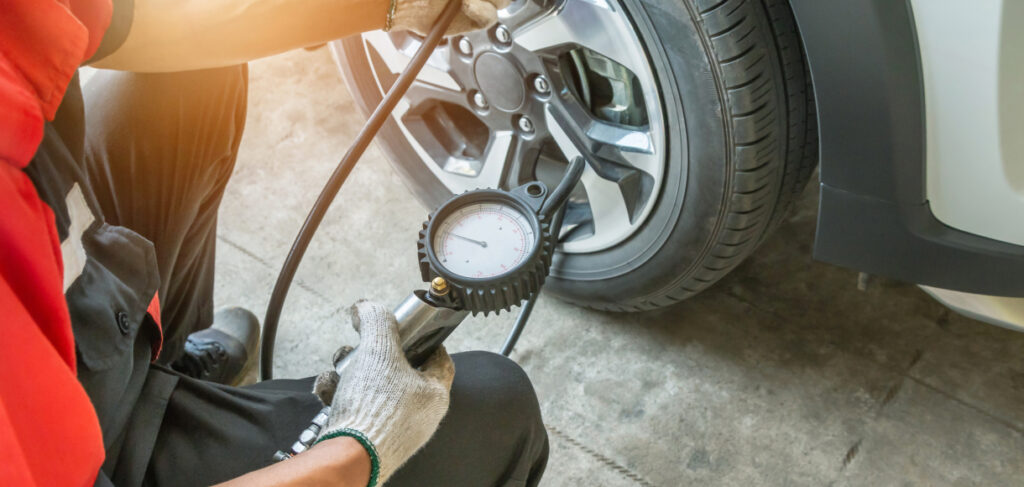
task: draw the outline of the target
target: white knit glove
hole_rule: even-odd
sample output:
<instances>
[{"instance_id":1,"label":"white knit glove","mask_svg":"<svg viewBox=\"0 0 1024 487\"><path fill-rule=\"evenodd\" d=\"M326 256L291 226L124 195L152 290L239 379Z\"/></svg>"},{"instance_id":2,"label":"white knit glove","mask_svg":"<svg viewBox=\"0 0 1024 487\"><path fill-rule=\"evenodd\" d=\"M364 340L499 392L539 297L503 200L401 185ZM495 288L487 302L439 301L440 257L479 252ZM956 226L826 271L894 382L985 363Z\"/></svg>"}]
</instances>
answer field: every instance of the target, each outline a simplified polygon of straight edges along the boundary
<instances>
[{"instance_id":1,"label":"white knit glove","mask_svg":"<svg viewBox=\"0 0 1024 487\"><path fill-rule=\"evenodd\" d=\"M379 304L362 301L352 307L352 324L360 336L359 346L353 351L341 377L332 371L320 374L313 389L323 400L334 388L329 419L317 441L343 436L353 437L365 447L371 458L371 476L369 487L382 483L427 442L437 429L449 406L450 390L454 375L454 364L442 346L417 370L411 367L405 357L399 341L398 325L393 314Z\"/></svg>"},{"instance_id":2,"label":"white knit glove","mask_svg":"<svg viewBox=\"0 0 1024 487\"><path fill-rule=\"evenodd\" d=\"M445 6L449 0L392 0L394 4L393 16L390 17L390 28L397 30L410 30L420 35L426 35L431 28ZM489 27L497 22L497 11L509 6L510 0L462 0L461 13L457 15L445 33L446 36L456 35Z\"/></svg>"}]
</instances>

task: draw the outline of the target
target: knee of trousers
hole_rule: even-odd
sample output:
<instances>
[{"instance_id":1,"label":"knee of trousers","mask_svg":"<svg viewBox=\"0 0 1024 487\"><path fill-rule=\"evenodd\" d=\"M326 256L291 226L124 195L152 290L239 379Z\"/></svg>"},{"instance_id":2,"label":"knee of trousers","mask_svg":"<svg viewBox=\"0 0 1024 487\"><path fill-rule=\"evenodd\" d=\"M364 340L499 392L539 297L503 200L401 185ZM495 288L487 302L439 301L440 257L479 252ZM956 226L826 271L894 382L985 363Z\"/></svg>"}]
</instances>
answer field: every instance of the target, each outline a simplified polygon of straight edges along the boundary
<instances>
[{"instance_id":1,"label":"knee of trousers","mask_svg":"<svg viewBox=\"0 0 1024 487\"><path fill-rule=\"evenodd\" d=\"M452 392L452 411L461 416L470 414L473 423L484 425L494 433L507 438L516 438L527 446L535 446L539 449L547 438L536 393L525 371L511 359L491 352L476 351L453 354L456 371Z\"/></svg>"},{"instance_id":2,"label":"knee of trousers","mask_svg":"<svg viewBox=\"0 0 1024 487\"><path fill-rule=\"evenodd\" d=\"M156 160L149 162L153 170L164 166L179 167L187 163L206 167L212 164L226 165L229 174L244 130L248 82L248 69L246 64L212 69L170 73L137 73L101 70L84 86L85 115L88 127L87 144L93 152L99 150L115 163L139 158ZM145 157L134 152L146 148ZM181 160L162 160L174 157Z\"/></svg>"}]
</instances>

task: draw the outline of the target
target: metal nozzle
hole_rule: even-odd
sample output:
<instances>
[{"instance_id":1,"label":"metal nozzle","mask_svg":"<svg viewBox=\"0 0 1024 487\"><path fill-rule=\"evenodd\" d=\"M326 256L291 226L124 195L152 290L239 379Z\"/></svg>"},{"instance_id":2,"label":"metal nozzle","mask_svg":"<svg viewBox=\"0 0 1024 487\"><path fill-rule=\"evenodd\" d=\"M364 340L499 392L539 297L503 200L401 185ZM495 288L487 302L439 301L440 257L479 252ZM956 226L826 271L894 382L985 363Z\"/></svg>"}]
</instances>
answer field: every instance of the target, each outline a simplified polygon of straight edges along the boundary
<instances>
[{"instance_id":1,"label":"metal nozzle","mask_svg":"<svg viewBox=\"0 0 1024 487\"><path fill-rule=\"evenodd\" d=\"M449 287L447 282L444 278L440 277L435 277L431 282L430 291L432 295L437 296L442 296L447 295L449 291Z\"/></svg>"}]
</instances>

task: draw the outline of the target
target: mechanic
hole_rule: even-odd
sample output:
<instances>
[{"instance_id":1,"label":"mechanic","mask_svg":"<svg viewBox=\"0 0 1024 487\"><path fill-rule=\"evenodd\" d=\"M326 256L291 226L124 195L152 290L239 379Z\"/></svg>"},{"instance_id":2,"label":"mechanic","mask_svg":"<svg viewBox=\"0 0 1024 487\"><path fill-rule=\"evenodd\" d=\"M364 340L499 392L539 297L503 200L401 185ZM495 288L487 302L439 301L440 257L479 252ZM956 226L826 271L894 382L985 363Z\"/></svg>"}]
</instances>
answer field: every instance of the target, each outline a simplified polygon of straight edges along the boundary
<instances>
[{"instance_id":1,"label":"mechanic","mask_svg":"<svg viewBox=\"0 0 1024 487\"><path fill-rule=\"evenodd\" d=\"M526 485L536 485L546 465L548 446L536 396L525 373L509 359L480 351L449 356L440 349L420 371L410 368L399 348L394 317L382 306L365 302L355 305L352 319L361 341L343 378L323 375L317 390L334 407L318 444L291 459L273 464L273 452L288 448L324 404L312 391L314 379L268 381L245 387L234 387L257 358L258 322L250 312L237 308L213 314L213 278L218 206L238 152L246 112L247 60L379 28L427 32L446 0L4 0L0 22L0 338L0 485L295 485ZM508 0L466 0L448 35L488 27ZM80 63L116 70L98 72L83 91L76 72Z\"/></svg>"}]
</instances>

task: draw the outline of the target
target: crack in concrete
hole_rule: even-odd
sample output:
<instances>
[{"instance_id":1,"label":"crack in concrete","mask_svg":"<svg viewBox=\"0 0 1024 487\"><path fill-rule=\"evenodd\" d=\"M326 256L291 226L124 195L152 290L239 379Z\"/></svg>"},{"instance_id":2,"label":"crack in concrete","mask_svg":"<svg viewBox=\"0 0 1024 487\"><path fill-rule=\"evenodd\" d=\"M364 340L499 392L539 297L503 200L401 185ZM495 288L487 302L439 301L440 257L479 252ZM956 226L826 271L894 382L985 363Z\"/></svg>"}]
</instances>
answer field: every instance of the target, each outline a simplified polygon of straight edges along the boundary
<instances>
[{"instance_id":1,"label":"crack in concrete","mask_svg":"<svg viewBox=\"0 0 1024 487\"><path fill-rule=\"evenodd\" d=\"M859 452L860 446L864 438L859 438L848 450L843 459L842 465L840 470L844 470L856 457Z\"/></svg>"},{"instance_id":2,"label":"crack in concrete","mask_svg":"<svg viewBox=\"0 0 1024 487\"><path fill-rule=\"evenodd\" d=\"M217 238L229 246L239 251L245 255L253 259L265 267L272 270L279 270L279 268L275 267L256 253L229 239L218 234ZM302 289L327 302L331 302L331 300L317 290L300 279L296 278L292 281Z\"/></svg>"},{"instance_id":3,"label":"crack in concrete","mask_svg":"<svg viewBox=\"0 0 1024 487\"><path fill-rule=\"evenodd\" d=\"M1009 419L1004 418L994 413L988 411L966 400L962 399L923 380L908 374L907 379L911 380L920 385L947 398L960 405L976 412L1004 426L1019 435L1024 436L1024 426L1019 425Z\"/></svg>"},{"instance_id":4,"label":"crack in concrete","mask_svg":"<svg viewBox=\"0 0 1024 487\"><path fill-rule=\"evenodd\" d=\"M947 398L958 404L967 408L1003 425L1018 434L1024 435L1024 426L1019 425L1012 420L1004 418L950 392L929 383L911 374L912 369L920 362L924 354L924 350L916 349L913 354L907 366L899 369L879 363L873 360L855 355L843 350L838 350L839 353L870 363L885 370L898 373L903 378L911 380L918 384ZM722 295L748 306L757 311L765 313L776 319L788 319L775 311L764 308L742 297L730 292L726 292ZM887 391L888 401L883 398L882 407L893 399L901 387L898 383L897 385Z\"/></svg>"},{"instance_id":5,"label":"crack in concrete","mask_svg":"<svg viewBox=\"0 0 1024 487\"><path fill-rule=\"evenodd\" d=\"M549 424L545 424L546 429L556 437L568 443L583 452L614 472L629 480L644 487L655 487L655 485L636 472L589 447L556 427Z\"/></svg>"},{"instance_id":6,"label":"crack in concrete","mask_svg":"<svg viewBox=\"0 0 1024 487\"><path fill-rule=\"evenodd\" d=\"M899 380L888 389L880 401L876 416L896 397L902 388L905 380L910 380L917 384L946 398L957 404L983 416L1005 427L1015 433L1024 436L1024 426L1016 424L1013 420L1002 417L950 392L929 383L922 379L912 375L912 370L922 359L925 352L918 348L913 353L906 366L898 368L877 362L868 358L858 356L842 350L838 350L839 353L870 363L887 371L894 372L899 375ZM786 320L787 318L774 310L764 308L759 305L732 292L725 292L721 295L750 307L756 311L764 313L777 320ZM859 438L855 444L856 451L851 450L855 456L859 451L863 438ZM842 470L848 463L847 459L852 452L848 451L843 460Z\"/></svg>"},{"instance_id":7,"label":"crack in concrete","mask_svg":"<svg viewBox=\"0 0 1024 487\"><path fill-rule=\"evenodd\" d=\"M886 392L879 403L879 407L878 408L879 412L887 406L896 396L901 389L905 378L901 376L900 380L895 382Z\"/></svg>"},{"instance_id":8,"label":"crack in concrete","mask_svg":"<svg viewBox=\"0 0 1024 487\"><path fill-rule=\"evenodd\" d=\"M894 383L886 392L880 401L877 413L879 413L891 403L902 389L903 385L906 380L910 378L910 372L914 367L922 359L924 354L921 349L916 349L913 353L906 367L900 373L899 380Z\"/></svg>"}]
</instances>

